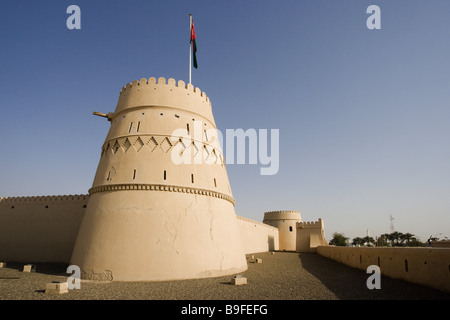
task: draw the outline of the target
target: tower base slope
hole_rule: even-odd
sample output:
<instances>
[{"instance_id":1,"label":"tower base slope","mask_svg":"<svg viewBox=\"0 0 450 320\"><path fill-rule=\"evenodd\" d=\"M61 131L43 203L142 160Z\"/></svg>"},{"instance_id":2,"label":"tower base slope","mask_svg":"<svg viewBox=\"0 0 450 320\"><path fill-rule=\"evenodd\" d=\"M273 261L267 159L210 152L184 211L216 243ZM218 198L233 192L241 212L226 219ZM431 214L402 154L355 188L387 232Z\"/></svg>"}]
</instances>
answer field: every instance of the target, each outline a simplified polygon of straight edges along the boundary
<instances>
[{"instance_id":1,"label":"tower base slope","mask_svg":"<svg viewBox=\"0 0 450 320\"><path fill-rule=\"evenodd\" d=\"M236 220L233 204L222 199L207 196L173 192L129 190L131 191L107 192L95 193L90 196L88 207L82 222L70 263L80 267L83 279L125 281L160 281L214 277L238 273L247 270L247 264Z\"/></svg>"}]
</instances>

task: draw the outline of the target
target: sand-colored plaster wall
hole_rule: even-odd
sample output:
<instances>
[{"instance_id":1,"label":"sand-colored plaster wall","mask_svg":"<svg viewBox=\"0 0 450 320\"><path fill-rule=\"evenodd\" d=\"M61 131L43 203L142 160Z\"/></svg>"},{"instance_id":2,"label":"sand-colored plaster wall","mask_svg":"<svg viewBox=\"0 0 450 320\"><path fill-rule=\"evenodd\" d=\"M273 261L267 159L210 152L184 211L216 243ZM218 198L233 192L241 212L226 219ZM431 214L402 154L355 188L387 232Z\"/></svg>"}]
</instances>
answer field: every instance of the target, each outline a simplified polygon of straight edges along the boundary
<instances>
[{"instance_id":1,"label":"sand-colored plaster wall","mask_svg":"<svg viewBox=\"0 0 450 320\"><path fill-rule=\"evenodd\" d=\"M324 246L328 245L324 235L324 226L323 221L320 217L319 220L314 222L296 222L296 252L316 252L317 246Z\"/></svg>"},{"instance_id":2,"label":"sand-colored plaster wall","mask_svg":"<svg viewBox=\"0 0 450 320\"><path fill-rule=\"evenodd\" d=\"M279 250L286 251L296 251L296 239L297 235L296 230L296 223L302 221L301 215L299 211L284 210L282 211L275 211L265 212L264 216L263 223L273 226L279 230Z\"/></svg>"},{"instance_id":3,"label":"sand-colored plaster wall","mask_svg":"<svg viewBox=\"0 0 450 320\"><path fill-rule=\"evenodd\" d=\"M406 248L394 248L384 247L380 248L370 247L347 247L325 246L319 246L316 251L321 255L340 262L352 267L365 270L371 265L376 265L380 267L380 271L382 276L399 279L445 291L450 292L450 248L426 248L422 247Z\"/></svg>"},{"instance_id":4,"label":"sand-colored plaster wall","mask_svg":"<svg viewBox=\"0 0 450 320\"><path fill-rule=\"evenodd\" d=\"M0 261L35 263L57 262L69 264L78 231L89 200L89 195L64 196L19 197L9 198L0 198ZM279 249L278 229L260 222L243 217L237 216L238 229L242 239L245 253L265 252ZM201 248L191 248L196 252ZM171 232L176 232L173 225Z\"/></svg>"},{"instance_id":5,"label":"sand-colored plaster wall","mask_svg":"<svg viewBox=\"0 0 450 320\"><path fill-rule=\"evenodd\" d=\"M238 227L240 232L242 241L244 248L246 254L279 250L279 240L278 229L274 227L243 217L237 216Z\"/></svg>"},{"instance_id":6,"label":"sand-colored plaster wall","mask_svg":"<svg viewBox=\"0 0 450 320\"><path fill-rule=\"evenodd\" d=\"M211 104L206 94L189 84L161 77L157 79L152 77L127 84L122 90L114 113L107 113L111 126L102 147L99 163L92 187L89 191L90 200L80 227L70 263L81 267L83 279L97 279L102 276L119 281L156 281L210 277L236 273L248 269L234 210L235 202L228 179L221 147L216 138L218 134L213 118Z\"/></svg>"},{"instance_id":7,"label":"sand-colored plaster wall","mask_svg":"<svg viewBox=\"0 0 450 320\"><path fill-rule=\"evenodd\" d=\"M80 224L89 199L89 195L70 195L64 196L20 197L0 198L0 261L28 262L49 262L68 263L70 259Z\"/></svg>"}]
</instances>

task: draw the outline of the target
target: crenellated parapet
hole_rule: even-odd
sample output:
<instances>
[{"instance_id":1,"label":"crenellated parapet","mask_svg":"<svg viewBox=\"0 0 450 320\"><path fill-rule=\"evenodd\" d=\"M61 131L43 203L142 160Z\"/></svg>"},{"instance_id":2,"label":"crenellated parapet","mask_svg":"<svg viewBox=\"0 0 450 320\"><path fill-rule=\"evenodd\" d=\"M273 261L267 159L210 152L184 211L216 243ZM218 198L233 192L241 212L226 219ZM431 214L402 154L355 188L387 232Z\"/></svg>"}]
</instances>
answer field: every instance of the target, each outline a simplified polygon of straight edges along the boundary
<instances>
[{"instance_id":1,"label":"crenellated parapet","mask_svg":"<svg viewBox=\"0 0 450 320\"><path fill-rule=\"evenodd\" d=\"M323 229L324 227L323 221L320 217L318 220L318 221L297 222L296 226L298 230L299 229L304 229L308 228L313 229L313 228L318 229L316 228Z\"/></svg>"},{"instance_id":2,"label":"crenellated parapet","mask_svg":"<svg viewBox=\"0 0 450 320\"><path fill-rule=\"evenodd\" d=\"M265 212L263 221L266 223L269 221L278 220L292 220L301 221L301 215L299 211L289 210L281 210L277 211L273 211Z\"/></svg>"},{"instance_id":3,"label":"crenellated parapet","mask_svg":"<svg viewBox=\"0 0 450 320\"><path fill-rule=\"evenodd\" d=\"M140 80L135 80L131 83L129 83L123 87L119 94L119 96L125 95L130 93L130 91L133 87L138 90L140 88L146 85L153 85L153 86L157 85L161 86L166 85L170 87L174 87L186 89L186 93L187 95L191 94L195 94L199 95L204 98L206 102L209 102L209 98L207 96L205 92L201 91L201 88L195 87L191 84L185 84L185 82L181 80L177 81L172 78L167 79L167 82L165 77L160 77L157 79L154 77L148 78L150 79L143 78Z\"/></svg>"},{"instance_id":4,"label":"crenellated parapet","mask_svg":"<svg viewBox=\"0 0 450 320\"><path fill-rule=\"evenodd\" d=\"M299 212L300 211L288 210L278 210L276 211L270 211L264 213L266 214L270 214L268 215L277 214L275 215L283 214L281 215L288 214L298 214Z\"/></svg>"},{"instance_id":5,"label":"crenellated parapet","mask_svg":"<svg viewBox=\"0 0 450 320\"><path fill-rule=\"evenodd\" d=\"M89 199L89 195L49 195L47 196L33 196L11 197L0 197L0 203L29 203L50 202L66 201L77 200L81 200L86 201Z\"/></svg>"},{"instance_id":6,"label":"crenellated parapet","mask_svg":"<svg viewBox=\"0 0 450 320\"><path fill-rule=\"evenodd\" d=\"M206 93L191 84L187 84L181 80L177 81L172 78L159 77L158 79L152 77L148 79L144 78L129 83L123 87L119 94L119 100L113 117L115 117L122 113L125 109L142 108L151 106L173 108L193 112L207 118L209 121L213 122L211 103Z\"/></svg>"}]
</instances>

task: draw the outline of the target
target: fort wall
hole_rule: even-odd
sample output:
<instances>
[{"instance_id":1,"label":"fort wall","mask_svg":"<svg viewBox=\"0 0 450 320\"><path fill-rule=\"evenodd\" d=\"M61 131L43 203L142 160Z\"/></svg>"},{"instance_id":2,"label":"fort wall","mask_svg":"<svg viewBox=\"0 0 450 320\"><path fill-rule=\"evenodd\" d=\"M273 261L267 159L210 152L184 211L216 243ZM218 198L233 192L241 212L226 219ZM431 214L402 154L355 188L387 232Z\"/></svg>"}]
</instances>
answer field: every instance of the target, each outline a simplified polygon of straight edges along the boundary
<instances>
[{"instance_id":1,"label":"fort wall","mask_svg":"<svg viewBox=\"0 0 450 320\"><path fill-rule=\"evenodd\" d=\"M315 252L318 246L324 246L328 245L324 235L324 227L323 220L319 218L318 221L312 222L296 222L296 252Z\"/></svg>"},{"instance_id":2,"label":"fort wall","mask_svg":"<svg viewBox=\"0 0 450 320\"><path fill-rule=\"evenodd\" d=\"M381 276L399 279L445 291L450 292L450 248L432 248L428 247L424 248L420 247L409 248L405 247L398 248L380 247L349 247L327 246L318 246L317 253L328 258L332 259L357 269L366 270L369 265L376 265L380 267Z\"/></svg>"},{"instance_id":3,"label":"fort wall","mask_svg":"<svg viewBox=\"0 0 450 320\"><path fill-rule=\"evenodd\" d=\"M0 261L28 262L48 262L67 263L70 259L81 221L89 199L89 195L66 195L60 196L18 197L0 198Z\"/></svg>"},{"instance_id":4,"label":"fort wall","mask_svg":"<svg viewBox=\"0 0 450 320\"><path fill-rule=\"evenodd\" d=\"M241 237L244 248L246 254L262 252L274 251L279 250L279 236L278 229L269 225L246 218L245 217L237 216L238 227L240 232Z\"/></svg>"},{"instance_id":5,"label":"fort wall","mask_svg":"<svg viewBox=\"0 0 450 320\"><path fill-rule=\"evenodd\" d=\"M0 198L0 261L31 263L70 263L70 259L81 222L89 200L89 195L67 195L59 196L21 197ZM279 250L279 238L278 229L269 225L243 217L236 216L238 228L246 254ZM154 187L154 192L161 191Z\"/></svg>"}]
</instances>

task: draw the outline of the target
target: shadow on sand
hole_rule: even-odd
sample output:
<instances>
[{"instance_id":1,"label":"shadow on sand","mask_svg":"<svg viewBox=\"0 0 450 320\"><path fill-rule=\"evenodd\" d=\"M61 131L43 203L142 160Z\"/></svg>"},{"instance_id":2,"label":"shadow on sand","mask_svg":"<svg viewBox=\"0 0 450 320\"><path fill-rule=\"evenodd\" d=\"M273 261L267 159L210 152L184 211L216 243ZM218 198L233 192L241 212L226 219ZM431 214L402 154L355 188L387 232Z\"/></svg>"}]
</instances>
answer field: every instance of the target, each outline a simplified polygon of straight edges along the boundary
<instances>
[{"instance_id":1,"label":"shadow on sand","mask_svg":"<svg viewBox=\"0 0 450 320\"><path fill-rule=\"evenodd\" d=\"M25 265L26 265L30 264L35 265L36 269L34 272L44 274L58 276L66 276L70 275L66 273L68 266L67 264L57 263L32 263L14 262L8 262L7 264L7 268L15 270L22 272Z\"/></svg>"},{"instance_id":2,"label":"shadow on sand","mask_svg":"<svg viewBox=\"0 0 450 320\"><path fill-rule=\"evenodd\" d=\"M385 277L381 274L381 289L369 289L366 284L367 280L371 275L362 270L352 268L333 260L327 258L315 253L299 253L299 258L304 269L319 280L331 291L338 297L343 300L414 300L418 299L423 300L450 300L450 293L448 293L408 282L402 280Z\"/></svg>"}]
</instances>

